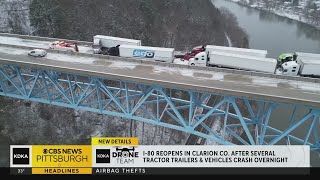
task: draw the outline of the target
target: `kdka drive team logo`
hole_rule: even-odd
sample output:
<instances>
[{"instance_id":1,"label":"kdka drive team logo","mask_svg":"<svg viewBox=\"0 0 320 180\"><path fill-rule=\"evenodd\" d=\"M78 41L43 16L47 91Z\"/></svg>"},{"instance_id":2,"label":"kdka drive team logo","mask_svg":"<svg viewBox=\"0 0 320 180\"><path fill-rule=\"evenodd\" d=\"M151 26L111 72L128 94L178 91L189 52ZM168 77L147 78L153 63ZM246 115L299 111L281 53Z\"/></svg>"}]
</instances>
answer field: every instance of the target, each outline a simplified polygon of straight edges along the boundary
<instances>
[{"instance_id":1,"label":"kdka drive team logo","mask_svg":"<svg viewBox=\"0 0 320 180\"><path fill-rule=\"evenodd\" d=\"M136 152L134 147L130 148L121 148L117 147L115 152L112 152L112 158L115 158L118 165L119 164L134 164L134 160L139 157L138 152Z\"/></svg>"},{"instance_id":2,"label":"kdka drive team logo","mask_svg":"<svg viewBox=\"0 0 320 180\"><path fill-rule=\"evenodd\" d=\"M134 159L139 157L138 152L136 152L134 147L129 148L125 147L123 148L117 147L111 150L113 150L112 153L110 149L96 149L96 163L100 164L104 163L108 164L112 163L121 164L132 164L134 163Z\"/></svg>"}]
</instances>

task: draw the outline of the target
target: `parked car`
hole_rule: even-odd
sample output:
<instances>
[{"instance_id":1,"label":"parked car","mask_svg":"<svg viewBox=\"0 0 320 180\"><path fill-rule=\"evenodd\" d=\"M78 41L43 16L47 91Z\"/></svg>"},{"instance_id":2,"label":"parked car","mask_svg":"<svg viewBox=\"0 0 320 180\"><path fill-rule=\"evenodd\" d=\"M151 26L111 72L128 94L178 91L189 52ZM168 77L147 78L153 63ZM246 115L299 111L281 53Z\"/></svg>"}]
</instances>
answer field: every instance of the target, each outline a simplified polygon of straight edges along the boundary
<instances>
[{"instance_id":1,"label":"parked car","mask_svg":"<svg viewBox=\"0 0 320 180\"><path fill-rule=\"evenodd\" d=\"M46 56L47 53L46 50L40 49L35 49L31 50L28 54L30 56L38 57L42 57Z\"/></svg>"}]
</instances>

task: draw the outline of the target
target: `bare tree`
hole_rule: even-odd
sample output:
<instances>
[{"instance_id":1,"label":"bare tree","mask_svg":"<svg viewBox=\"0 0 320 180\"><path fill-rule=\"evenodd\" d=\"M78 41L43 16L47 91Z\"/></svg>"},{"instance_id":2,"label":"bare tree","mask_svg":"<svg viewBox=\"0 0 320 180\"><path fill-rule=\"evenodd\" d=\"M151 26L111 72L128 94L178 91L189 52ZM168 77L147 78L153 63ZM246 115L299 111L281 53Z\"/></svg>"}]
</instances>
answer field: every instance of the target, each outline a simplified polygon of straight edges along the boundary
<instances>
[{"instance_id":1,"label":"bare tree","mask_svg":"<svg viewBox=\"0 0 320 180\"><path fill-rule=\"evenodd\" d=\"M45 36L55 37L59 30L60 30L59 23L62 19L62 14L61 14L59 2L55 0L33 0L31 4L30 5L30 17L31 25L35 27L35 31L34 33L38 35Z\"/></svg>"}]
</instances>

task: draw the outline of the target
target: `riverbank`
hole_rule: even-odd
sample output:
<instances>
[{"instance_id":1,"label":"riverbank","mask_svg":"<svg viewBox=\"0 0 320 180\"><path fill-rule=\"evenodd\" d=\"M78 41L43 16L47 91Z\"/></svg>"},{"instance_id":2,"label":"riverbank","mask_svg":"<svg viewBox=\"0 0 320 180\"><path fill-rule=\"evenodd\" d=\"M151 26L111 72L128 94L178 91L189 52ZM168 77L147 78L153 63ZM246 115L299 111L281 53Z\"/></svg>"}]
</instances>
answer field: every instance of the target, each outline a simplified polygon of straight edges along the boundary
<instances>
[{"instance_id":1,"label":"riverbank","mask_svg":"<svg viewBox=\"0 0 320 180\"><path fill-rule=\"evenodd\" d=\"M260 1L251 1L250 5L248 0L228 0L243 6L249 7L273 13L282 17L286 17L290 19L298 21L312 26L320 30L320 19L314 16L310 15L305 15L306 11L303 6L304 5L294 6L284 4L282 5L278 5L274 7L269 7L267 8L265 4ZM318 8L317 11L320 11L320 8ZM320 12L317 13L320 14Z\"/></svg>"}]
</instances>

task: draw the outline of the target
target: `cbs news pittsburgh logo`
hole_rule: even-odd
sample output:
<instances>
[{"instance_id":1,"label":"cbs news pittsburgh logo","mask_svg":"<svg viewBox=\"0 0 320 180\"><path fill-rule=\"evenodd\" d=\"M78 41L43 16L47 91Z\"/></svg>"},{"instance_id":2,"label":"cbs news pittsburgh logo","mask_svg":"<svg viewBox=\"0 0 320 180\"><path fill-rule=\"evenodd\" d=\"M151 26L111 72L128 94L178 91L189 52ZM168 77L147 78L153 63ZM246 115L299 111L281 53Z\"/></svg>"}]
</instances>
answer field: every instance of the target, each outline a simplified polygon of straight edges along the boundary
<instances>
[{"instance_id":1,"label":"cbs news pittsburgh logo","mask_svg":"<svg viewBox=\"0 0 320 180\"><path fill-rule=\"evenodd\" d=\"M11 145L10 148L10 167L32 167L32 162L31 164L32 158L32 146L24 145Z\"/></svg>"}]
</instances>

